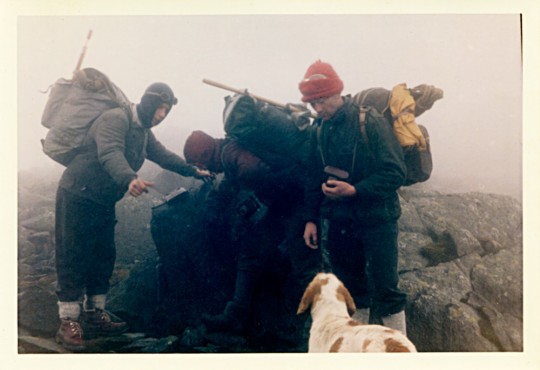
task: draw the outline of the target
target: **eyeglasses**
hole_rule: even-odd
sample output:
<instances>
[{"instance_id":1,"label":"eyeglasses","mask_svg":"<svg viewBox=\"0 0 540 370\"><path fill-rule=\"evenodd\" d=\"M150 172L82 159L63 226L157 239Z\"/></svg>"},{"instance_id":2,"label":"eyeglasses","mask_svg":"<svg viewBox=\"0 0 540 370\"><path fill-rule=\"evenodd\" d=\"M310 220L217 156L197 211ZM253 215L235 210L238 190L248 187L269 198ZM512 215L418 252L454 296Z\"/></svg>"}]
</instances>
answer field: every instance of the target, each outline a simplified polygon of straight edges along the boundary
<instances>
[{"instance_id":1,"label":"eyeglasses","mask_svg":"<svg viewBox=\"0 0 540 370\"><path fill-rule=\"evenodd\" d=\"M171 103L171 105L176 105L178 101L178 100L176 97L172 96L166 92L157 93L157 92L148 91L144 94L153 96L157 96L163 101L169 103Z\"/></svg>"}]
</instances>

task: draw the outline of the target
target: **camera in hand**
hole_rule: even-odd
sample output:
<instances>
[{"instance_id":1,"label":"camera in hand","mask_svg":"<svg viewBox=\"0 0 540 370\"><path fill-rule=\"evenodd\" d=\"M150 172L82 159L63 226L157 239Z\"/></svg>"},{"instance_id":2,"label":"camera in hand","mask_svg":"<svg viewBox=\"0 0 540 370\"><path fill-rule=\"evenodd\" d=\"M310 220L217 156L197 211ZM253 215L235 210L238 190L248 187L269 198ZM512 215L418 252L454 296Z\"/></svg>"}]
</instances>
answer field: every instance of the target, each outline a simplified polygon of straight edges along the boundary
<instances>
[{"instance_id":1,"label":"camera in hand","mask_svg":"<svg viewBox=\"0 0 540 370\"><path fill-rule=\"evenodd\" d=\"M332 179L333 180L346 181L349 177L349 173L346 171L336 167L330 166L325 166L324 168L324 172L327 176L327 181ZM331 185L326 184L330 187Z\"/></svg>"}]
</instances>

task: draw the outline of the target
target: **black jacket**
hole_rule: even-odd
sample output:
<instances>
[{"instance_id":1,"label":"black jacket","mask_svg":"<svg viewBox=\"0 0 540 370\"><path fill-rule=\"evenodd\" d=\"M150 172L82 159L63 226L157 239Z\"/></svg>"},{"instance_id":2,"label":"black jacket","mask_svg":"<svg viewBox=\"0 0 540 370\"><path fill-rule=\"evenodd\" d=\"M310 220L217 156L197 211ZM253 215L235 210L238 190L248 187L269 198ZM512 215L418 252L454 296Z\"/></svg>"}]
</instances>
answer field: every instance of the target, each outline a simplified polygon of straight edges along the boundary
<instances>
[{"instance_id":1,"label":"black jacket","mask_svg":"<svg viewBox=\"0 0 540 370\"><path fill-rule=\"evenodd\" d=\"M316 121L312 130L312 135L310 175L306 185L306 189L304 214L306 221L317 221L321 216L336 220L349 219L365 224L374 224L398 219L401 213L397 191L404 182L406 171L402 150L392 130L390 123L374 109L370 109L367 114L366 132L368 139L366 143L361 134L358 113L360 108L354 104L350 96L345 96L343 105L329 121ZM327 178L323 170L325 166L335 166L350 173L348 181L356 188L356 197L345 200L333 201L325 198L321 190L321 185Z\"/></svg>"}]
</instances>

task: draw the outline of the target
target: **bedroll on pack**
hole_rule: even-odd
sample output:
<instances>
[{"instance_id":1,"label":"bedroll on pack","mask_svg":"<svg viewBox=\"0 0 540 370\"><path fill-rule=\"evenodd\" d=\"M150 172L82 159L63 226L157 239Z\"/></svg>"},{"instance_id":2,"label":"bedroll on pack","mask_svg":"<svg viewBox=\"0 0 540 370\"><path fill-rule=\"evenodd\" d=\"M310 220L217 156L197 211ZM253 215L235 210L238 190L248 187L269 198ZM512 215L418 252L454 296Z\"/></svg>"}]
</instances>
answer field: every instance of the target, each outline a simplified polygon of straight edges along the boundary
<instances>
[{"instance_id":1,"label":"bedroll on pack","mask_svg":"<svg viewBox=\"0 0 540 370\"><path fill-rule=\"evenodd\" d=\"M44 140L42 138L43 152L61 165L67 166L76 155L89 129L93 123L104 111L122 106L129 115L130 102L123 92L103 73L93 68L85 68L75 72L72 81L62 78L58 79L52 87L41 119L41 124L49 130Z\"/></svg>"},{"instance_id":2,"label":"bedroll on pack","mask_svg":"<svg viewBox=\"0 0 540 370\"><path fill-rule=\"evenodd\" d=\"M404 83L395 86L391 91L383 88L373 88L362 91L354 96L354 100L362 112L362 107L371 106L387 117L392 124L394 133L402 148L407 169L407 174L404 186L411 185L428 180L432 172L433 166L429 136L427 129L423 126L416 123L415 118L433 106L434 102L443 97L443 90L429 85L420 85L409 90ZM360 114L360 125L365 124L365 115ZM360 131L365 137L365 130Z\"/></svg>"},{"instance_id":3,"label":"bedroll on pack","mask_svg":"<svg viewBox=\"0 0 540 370\"><path fill-rule=\"evenodd\" d=\"M270 165L283 163L283 158L293 159L300 152L299 148L307 143L308 132L302 128L309 125L308 110L306 115L289 113L285 110L264 102L259 101L248 95L234 94L236 95L226 97L226 103L223 115L224 129L227 136L234 139L244 147Z\"/></svg>"}]
</instances>

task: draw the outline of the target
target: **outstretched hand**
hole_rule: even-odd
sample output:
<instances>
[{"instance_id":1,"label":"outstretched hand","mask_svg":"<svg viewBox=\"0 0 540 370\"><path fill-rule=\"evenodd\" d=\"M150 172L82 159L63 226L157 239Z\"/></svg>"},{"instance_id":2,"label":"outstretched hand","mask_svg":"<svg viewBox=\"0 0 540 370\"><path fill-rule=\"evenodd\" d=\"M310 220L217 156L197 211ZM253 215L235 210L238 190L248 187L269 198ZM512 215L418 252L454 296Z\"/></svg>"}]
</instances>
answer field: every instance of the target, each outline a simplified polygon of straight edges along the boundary
<instances>
[{"instance_id":1,"label":"outstretched hand","mask_svg":"<svg viewBox=\"0 0 540 370\"><path fill-rule=\"evenodd\" d=\"M194 177L198 179L201 179L212 178L216 176L211 172L207 170L198 169L198 167L195 171L195 173Z\"/></svg>"},{"instance_id":2,"label":"outstretched hand","mask_svg":"<svg viewBox=\"0 0 540 370\"><path fill-rule=\"evenodd\" d=\"M128 187L128 191L131 196L136 197L140 196L143 193L147 193L148 191L148 187L153 187L155 183L146 181L136 178L131 181Z\"/></svg>"}]
</instances>

